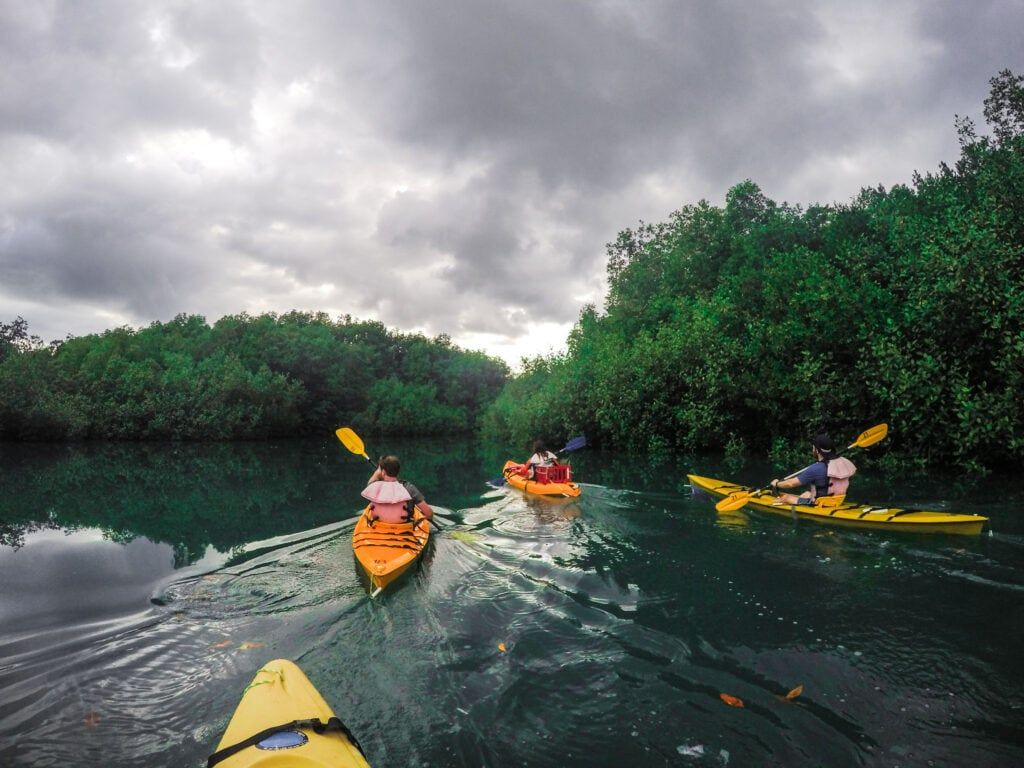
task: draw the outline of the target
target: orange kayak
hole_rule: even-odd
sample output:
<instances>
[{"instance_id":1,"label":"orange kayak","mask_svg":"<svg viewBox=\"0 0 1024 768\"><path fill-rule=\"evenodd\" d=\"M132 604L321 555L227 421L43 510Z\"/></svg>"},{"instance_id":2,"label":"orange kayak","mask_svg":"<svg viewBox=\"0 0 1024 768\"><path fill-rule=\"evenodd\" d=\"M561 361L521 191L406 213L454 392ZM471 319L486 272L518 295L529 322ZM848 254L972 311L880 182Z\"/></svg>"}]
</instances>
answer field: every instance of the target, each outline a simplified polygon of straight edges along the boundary
<instances>
[{"instance_id":1,"label":"orange kayak","mask_svg":"<svg viewBox=\"0 0 1024 768\"><path fill-rule=\"evenodd\" d=\"M414 512L413 521L408 523L385 523L379 520L371 522L369 505L360 517L353 531L353 550L360 565L369 577L372 597L376 595L408 569L418 558L429 540L430 523L417 508Z\"/></svg>"},{"instance_id":2,"label":"orange kayak","mask_svg":"<svg viewBox=\"0 0 1024 768\"><path fill-rule=\"evenodd\" d=\"M527 493L544 496L577 497L581 494L580 486L574 482L542 482L535 480L528 480L517 472L523 465L510 460L504 464L503 474L508 484Z\"/></svg>"}]
</instances>

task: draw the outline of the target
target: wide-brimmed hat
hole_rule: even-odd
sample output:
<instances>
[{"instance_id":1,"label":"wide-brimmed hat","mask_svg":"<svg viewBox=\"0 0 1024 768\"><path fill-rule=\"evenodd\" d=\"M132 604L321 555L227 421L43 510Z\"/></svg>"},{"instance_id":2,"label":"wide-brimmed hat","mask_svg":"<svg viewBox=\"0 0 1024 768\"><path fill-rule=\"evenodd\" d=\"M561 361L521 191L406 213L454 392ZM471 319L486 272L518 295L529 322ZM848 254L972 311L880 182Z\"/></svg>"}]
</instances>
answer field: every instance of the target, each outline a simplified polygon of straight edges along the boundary
<instances>
[{"instance_id":1,"label":"wide-brimmed hat","mask_svg":"<svg viewBox=\"0 0 1024 768\"><path fill-rule=\"evenodd\" d=\"M362 491L361 495L372 502L386 504L403 502L412 498L405 486L396 481L375 481L371 483Z\"/></svg>"}]
</instances>

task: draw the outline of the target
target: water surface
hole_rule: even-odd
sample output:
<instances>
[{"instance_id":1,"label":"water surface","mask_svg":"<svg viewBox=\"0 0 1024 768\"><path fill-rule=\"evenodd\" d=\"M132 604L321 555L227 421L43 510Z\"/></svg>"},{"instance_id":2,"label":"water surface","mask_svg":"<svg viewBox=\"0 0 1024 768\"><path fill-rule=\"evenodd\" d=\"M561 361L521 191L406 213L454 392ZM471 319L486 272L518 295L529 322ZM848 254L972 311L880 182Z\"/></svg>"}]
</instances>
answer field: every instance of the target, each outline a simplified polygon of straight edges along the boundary
<instances>
[{"instance_id":1,"label":"water surface","mask_svg":"<svg viewBox=\"0 0 1024 768\"><path fill-rule=\"evenodd\" d=\"M1024 763L1024 528L1020 482L969 483L933 474L895 485L876 473L857 477L851 497L862 501L978 513L991 517L991 532L975 538L836 529L745 511L722 516L685 484L687 470L759 485L776 473L766 465L729 466L717 458L700 457L645 466L587 449L573 458L582 498L553 503L484 484L500 472L504 452L482 453L472 442L372 441L370 452L398 451L406 471L448 522L418 569L372 602L356 570L349 540L369 467L332 441L207 445L0 446L0 766L200 766L211 753L246 684L266 661L282 656L296 660L360 740L373 766L811 765L1011 765ZM743 700L743 709L725 705L722 692ZM791 702L783 696L800 684L804 693Z\"/></svg>"}]
</instances>

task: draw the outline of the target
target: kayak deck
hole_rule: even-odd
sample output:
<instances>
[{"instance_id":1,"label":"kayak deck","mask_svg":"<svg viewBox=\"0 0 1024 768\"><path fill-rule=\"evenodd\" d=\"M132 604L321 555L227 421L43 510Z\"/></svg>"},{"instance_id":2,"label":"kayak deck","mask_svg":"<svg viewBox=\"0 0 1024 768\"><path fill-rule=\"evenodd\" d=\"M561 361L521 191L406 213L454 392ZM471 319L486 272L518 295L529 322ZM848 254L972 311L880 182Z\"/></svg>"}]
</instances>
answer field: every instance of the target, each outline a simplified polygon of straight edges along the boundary
<instances>
[{"instance_id":1,"label":"kayak deck","mask_svg":"<svg viewBox=\"0 0 1024 768\"><path fill-rule=\"evenodd\" d=\"M834 507L820 507L808 505L773 505L775 498L770 491L762 491L751 496L748 505L759 510L829 524L920 533L980 534L988 518L975 515L948 513L935 511L864 505L846 501ZM721 480L691 474L687 476L692 486L698 488L715 497L722 498L737 492L751 492L752 488Z\"/></svg>"},{"instance_id":2,"label":"kayak deck","mask_svg":"<svg viewBox=\"0 0 1024 768\"><path fill-rule=\"evenodd\" d=\"M560 483L552 482L542 483L522 477L516 471L523 465L508 459L503 468L503 475L509 485L530 494L544 496L577 497L581 494L580 486L573 482Z\"/></svg>"},{"instance_id":3,"label":"kayak deck","mask_svg":"<svg viewBox=\"0 0 1024 768\"><path fill-rule=\"evenodd\" d=\"M264 737L255 744L250 744L216 762L217 768L287 768L331 766L337 768L369 768L359 746L340 722L334 728L318 733L313 724L279 728L298 720L317 721L327 725L335 716L330 707L298 666L286 659L278 659L268 663L258 671L251 684L246 688L217 748L217 752L242 744L258 734ZM265 735L260 732L275 728L277 733Z\"/></svg>"},{"instance_id":4,"label":"kayak deck","mask_svg":"<svg viewBox=\"0 0 1024 768\"><path fill-rule=\"evenodd\" d=\"M430 533L430 523L416 507L412 523L385 523L379 520L371 522L370 517L371 512L368 506L358 520L353 531L353 548L357 561L369 577L371 590L375 594L402 575L417 559L428 542Z\"/></svg>"}]
</instances>

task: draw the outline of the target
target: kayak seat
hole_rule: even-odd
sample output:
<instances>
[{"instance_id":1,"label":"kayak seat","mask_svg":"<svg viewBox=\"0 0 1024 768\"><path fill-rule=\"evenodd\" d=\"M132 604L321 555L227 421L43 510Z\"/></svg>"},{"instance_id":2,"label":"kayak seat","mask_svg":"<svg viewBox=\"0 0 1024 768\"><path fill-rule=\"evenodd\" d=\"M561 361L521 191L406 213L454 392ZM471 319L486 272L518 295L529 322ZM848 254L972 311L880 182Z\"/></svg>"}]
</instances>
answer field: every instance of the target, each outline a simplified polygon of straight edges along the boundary
<instances>
[{"instance_id":1,"label":"kayak seat","mask_svg":"<svg viewBox=\"0 0 1024 768\"><path fill-rule=\"evenodd\" d=\"M835 508L841 505L845 499L845 494L835 495L818 497L814 501L814 505L820 508Z\"/></svg>"}]
</instances>

